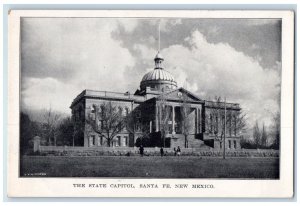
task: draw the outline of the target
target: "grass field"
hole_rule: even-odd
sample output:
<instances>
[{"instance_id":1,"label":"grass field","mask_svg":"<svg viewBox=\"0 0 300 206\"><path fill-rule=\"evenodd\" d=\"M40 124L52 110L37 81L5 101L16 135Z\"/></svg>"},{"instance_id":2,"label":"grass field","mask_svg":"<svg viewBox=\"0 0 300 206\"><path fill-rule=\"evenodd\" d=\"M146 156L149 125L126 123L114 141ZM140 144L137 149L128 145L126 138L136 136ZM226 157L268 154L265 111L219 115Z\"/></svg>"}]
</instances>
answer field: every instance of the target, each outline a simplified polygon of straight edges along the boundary
<instances>
[{"instance_id":1,"label":"grass field","mask_svg":"<svg viewBox=\"0 0 300 206\"><path fill-rule=\"evenodd\" d=\"M137 156L129 156L131 157L121 156L74 157L32 156L25 156L21 158L21 171L20 173L22 177L40 176L51 177L136 177L159 178L244 178L279 179L279 158L232 158L224 160L220 158L204 158L192 156L183 156L179 157L171 156L164 157L154 156L141 157Z\"/></svg>"}]
</instances>

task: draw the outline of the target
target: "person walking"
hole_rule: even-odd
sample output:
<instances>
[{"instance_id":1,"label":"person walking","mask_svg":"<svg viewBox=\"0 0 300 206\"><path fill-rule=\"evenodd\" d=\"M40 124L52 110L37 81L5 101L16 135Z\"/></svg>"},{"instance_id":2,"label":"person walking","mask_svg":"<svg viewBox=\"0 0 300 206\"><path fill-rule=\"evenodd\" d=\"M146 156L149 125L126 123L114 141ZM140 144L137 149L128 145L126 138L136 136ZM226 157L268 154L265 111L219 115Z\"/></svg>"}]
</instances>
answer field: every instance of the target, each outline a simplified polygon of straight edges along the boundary
<instances>
[{"instance_id":1,"label":"person walking","mask_svg":"<svg viewBox=\"0 0 300 206\"><path fill-rule=\"evenodd\" d=\"M142 146L141 144L139 149L140 151L140 155L143 156L144 152L143 144Z\"/></svg>"},{"instance_id":2,"label":"person walking","mask_svg":"<svg viewBox=\"0 0 300 206\"><path fill-rule=\"evenodd\" d=\"M175 146L174 148L174 156L178 155L177 154L177 151Z\"/></svg>"},{"instance_id":3,"label":"person walking","mask_svg":"<svg viewBox=\"0 0 300 206\"><path fill-rule=\"evenodd\" d=\"M179 146L177 148L177 155L180 156L181 152L181 150Z\"/></svg>"},{"instance_id":4,"label":"person walking","mask_svg":"<svg viewBox=\"0 0 300 206\"><path fill-rule=\"evenodd\" d=\"M164 150L162 146L160 150L161 157L165 156L164 155Z\"/></svg>"}]
</instances>

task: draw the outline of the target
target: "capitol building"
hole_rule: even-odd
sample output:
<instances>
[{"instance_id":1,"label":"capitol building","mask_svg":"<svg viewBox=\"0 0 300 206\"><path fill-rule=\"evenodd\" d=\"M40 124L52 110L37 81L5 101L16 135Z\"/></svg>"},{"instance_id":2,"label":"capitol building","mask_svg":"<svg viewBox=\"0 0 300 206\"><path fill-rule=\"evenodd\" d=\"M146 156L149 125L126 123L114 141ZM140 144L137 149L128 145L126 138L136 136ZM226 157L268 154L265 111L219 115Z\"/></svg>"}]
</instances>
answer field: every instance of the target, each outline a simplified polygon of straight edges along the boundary
<instances>
[{"instance_id":1,"label":"capitol building","mask_svg":"<svg viewBox=\"0 0 300 206\"><path fill-rule=\"evenodd\" d=\"M224 136L226 149L240 149L241 132L238 127L238 116L241 110L239 104L219 101L208 101L200 98L185 88L179 88L175 79L163 66L164 57L158 52L154 59L155 65L153 70L145 74L141 79L139 87L134 93L126 92L115 92L88 90L82 91L73 101L70 107L72 111L72 118L76 126L76 131L82 131L77 134L81 140L80 146L89 147L108 147L107 140L104 133L100 134L92 130L88 125L86 120L97 112L96 107L108 102L118 107L120 112L125 116L134 112L134 130L130 130L125 127L120 130L113 138L108 146L117 147L135 147L143 144L146 148L148 143L153 146L171 148L177 147L186 148L207 148L222 149L224 146ZM99 121L94 115L94 121Z\"/></svg>"}]
</instances>

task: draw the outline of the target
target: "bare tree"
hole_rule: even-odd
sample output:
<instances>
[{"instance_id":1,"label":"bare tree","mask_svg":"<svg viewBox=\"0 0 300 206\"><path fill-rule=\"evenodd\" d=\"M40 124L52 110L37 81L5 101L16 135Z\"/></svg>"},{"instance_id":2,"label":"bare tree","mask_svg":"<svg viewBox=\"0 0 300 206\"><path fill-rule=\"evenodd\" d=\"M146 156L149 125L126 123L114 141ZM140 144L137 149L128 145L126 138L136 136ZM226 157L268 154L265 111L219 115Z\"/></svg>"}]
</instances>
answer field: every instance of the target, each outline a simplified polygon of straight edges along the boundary
<instances>
[{"instance_id":1,"label":"bare tree","mask_svg":"<svg viewBox=\"0 0 300 206\"><path fill-rule=\"evenodd\" d=\"M126 118L122 113L122 112L119 107L118 107L111 102L104 102L106 103L102 103L100 106L94 105L93 105L95 112L94 110L94 115L90 115L86 118L86 122L90 129L91 129L96 133L105 138L107 142L107 146L110 147L112 142L113 142L114 137L123 130L126 126Z\"/></svg>"},{"instance_id":2,"label":"bare tree","mask_svg":"<svg viewBox=\"0 0 300 206\"><path fill-rule=\"evenodd\" d=\"M159 117L159 125L161 134L161 138L163 142L163 147L165 147L165 139L166 135L169 131L169 124L171 111L171 107L170 106L166 104L165 94L164 93L160 96L159 101L158 107Z\"/></svg>"},{"instance_id":3,"label":"bare tree","mask_svg":"<svg viewBox=\"0 0 300 206\"><path fill-rule=\"evenodd\" d=\"M225 127L224 126L224 122L223 121L222 123L220 118L222 115L220 114L224 112L221 111L224 110L220 97L215 97L215 101L211 102L210 103L209 113L205 114L208 116L205 119L205 124L207 125L206 130L209 132L207 133L213 134L215 135L217 139L222 139L224 135L224 131L222 128L219 132L219 124L221 123L221 128Z\"/></svg>"},{"instance_id":4,"label":"bare tree","mask_svg":"<svg viewBox=\"0 0 300 206\"><path fill-rule=\"evenodd\" d=\"M221 97L215 97L214 101L210 102L210 106L208 115L205 119L205 124L207 125L206 130L210 133L215 135L216 139L220 139L221 140L224 138L225 134L225 103L226 102L222 101ZM228 132L230 136L232 135L237 136L239 132L245 130L247 125L246 122L246 114L242 112L239 110L233 110L227 107L226 114L226 127Z\"/></svg>"},{"instance_id":5,"label":"bare tree","mask_svg":"<svg viewBox=\"0 0 300 206\"><path fill-rule=\"evenodd\" d=\"M280 112L276 112L273 116L273 123L271 129L273 130L271 131L272 137L272 147L275 149L279 149L280 141Z\"/></svg>"},{"instance_id":6,"label":"bare tree","mask_svg":"<svg viewBox=\"0 0 300 206\"><path fill-rule=\"evenodd\" d=\"M244 113L240 111L236 111L238 112L235 112L235 116L230 115L231 120L233 118L231 117L236 118L232 120L234 121L230 121L234 124L233 126L235 130L234 129L235 134L242 131L247 129L247 115Z\"/></svg>"},{"instance_id":7,"label":"bare tree","mask_svg":"<svg viewBox=\"0 0 300 206\"><path fill-rule=\"evenodd\" d=\"M72 141L72 145L73 147L77 145L81 145L81 147L83 143L84 146L84 142L82 142L82 144L78 144L79 140L80 140L84 137L82 136L90 136L91 132L92 134L93 128L88 124L84 124L87 122L83 117L82 119L78 119L74 121L73 119L72 123L73 121L73 130Z\"/></svg>"},{"instance_id":8,"label":"bare tree","mask_svg":"<svg viewBox=\"0 0 300 206\"><path fill-rule=\"evenodd\" d=\"M125 116L125 127L128 132L132 134L134 139L135 139L136 132L137 133L141 134L141 142L143 142L143 138L148 137L149 133L150 133L148 125L142 123L141 120L141 113L140 109L137 109L137 108L132 111L127 113L129 114Z\"/></svg>"},{"instance_id":9,"label":"bare tree","mask_svg":"<svg viewBox=\"0 0 300 206\"><path fill-rule=\"evenodd\" d=\"M192 123L189 117L189 116L191 112L191 105L186 101L188 100L186 95L182 95L182 106L180 108L182 123L182 134L184 135L185 141L185 145L184 143L185 148L188 148L188 137L191 133L192 125Z\"/></svg>"},{"instance_id":10,"label":"bare tree","mask_svg":"<svg viewBox=\"0 0 300 206\"><path fill-rule=\"evenodd\" d=\"M56 146L57 132L58 127L61 116L58 112L53 111L51 107L50 108L46 110L43 112L44 126L47 138L48 138L48 145L52 145L52 144ZM53 144L52 142L53 139Z\"/></svg>"},{"instance_id":11,"label":"bare tree","mask_svg":"<svg viewBox=\"0 0 300 206\"><path fill-rule=\"evenodd\" d=\"M254 142L256 146L257 149L260 145L261 135L261 134L258 124L257 120L253 129L253 136Z\"/></svg>"},{"instance_id":12,"label":"bare tree","mask_svg":"<svg viewBox=\"0 0 300 206\"><path fill-rule=\"evenodd\" d=\"M267 146L267 141L268 137L266 129L264 123L263 125L261 135L261 142L260 140L261 144L261 147L264 148Z\"/></svg>"},{"instance_id":13,"label":"bare tree","mask_svg":"<svg viewBox=\"0 0 300 206\"><path fill-rule=\"evenodd\" d=\"M74 125L72 120L71 117L66 117L61 119L59 126L58 124L58 132L57 136L56 145L66 145L70 146L72 145L72 141L74 129Z\"/></svg>"}]
</instances>

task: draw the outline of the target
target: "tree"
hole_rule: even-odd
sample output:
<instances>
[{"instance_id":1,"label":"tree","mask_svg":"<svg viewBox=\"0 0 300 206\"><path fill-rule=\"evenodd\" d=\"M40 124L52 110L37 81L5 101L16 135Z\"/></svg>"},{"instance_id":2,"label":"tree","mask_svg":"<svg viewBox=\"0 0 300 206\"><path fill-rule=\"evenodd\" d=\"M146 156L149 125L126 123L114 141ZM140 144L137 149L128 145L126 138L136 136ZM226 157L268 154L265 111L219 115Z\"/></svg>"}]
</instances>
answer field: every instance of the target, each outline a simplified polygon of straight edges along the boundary
<instances>
[{"instance_id":1,"label":"tree","mask_svg":"<svg viewBox=\"0 0 300 206\"><path fill-rule=\"evenodd\" d=\"M73 141L74 125L71 118L69 117L67 117L61 120L59 127L58 125L57 143L57 145L65 145L69 146L73 145Z\"/></svg>"},{"instance_id":2,"label":"tree","mask_svg":"<svg viewBox=\"0 0 300 206\"><path fill-rule=\"evenodd\" d=\"M105 138L107 142L107 146L110 147L112 142L113 142L114 137L123 130L126 126L126 117L122 114L122 110L115 105L113 105L113 103L109 101L110 102L105 102L100 105L93 105L94 113L95 114L90 115L86 118L86 122L89 127L92 131Z\"/></svg>"},{"instance_id":3,"label":"tree","mask_svg":"<svg viewBox=\"0 0 300 206\"><path fill-rule=\"evenodd\" d=\"M253 140L252 141L249 137L245 137L243 136L240 141L241 148L248 149L255 149L257 148L256 145Z\"/></svg>"},{"instance_id":4,"label":"tree","mask_svg":"<svg viewBox=\"0 0 300 206\"><path fill-rule=\"evenodd\" d=\"M52 144L56 146L57 134L59 122L61 115L57 112L53 111L51 107L48 109L44 110L43 114L44 122L43 127L44 125L44 131L48 140L48 145L52 145ZM52 142L53 140L53 144Z\"/></svg>"},{"instance_id":5,"label":"tree","mask_svg":"<svg viewBox=\"0 0 300 206\"><path fill-rule=\"evenodd\" d=\"M223 139L225 135L225 103L221 98L216 96L214 101L210 103L209 116L205 118L205 124L207 125L206 130L210 133L215 135L216 139L223 140ZM230 135L233 134L236 136L241 131L245 130L247 125L246 120L246 114L239 110L234 112L231 108L229 110L227 106L226 113L226 128L228 128L227 132L228 131Z\"/></svg>"},{"instance_id":6,"label":"tree","mask_svg":"<svg viewBox=\"0 0 300 206\"><path fill-rule=\"evenodd\" d=\"M234 127L236 131L234 131L235 133L240 132L241 132L247 129L247 115L241 111L237 111L234 118L236 119L233 121L231 121L232 119L232 115L228 114L230 115L229 118L230 118L229 121L233 122L234 123L235 123Z\"/></svg>"},{"instance_id":7,"label":"tree","mask_svg":"<svg viewBox=\"0 0 300 206\"><path fill-rule=\"evenodd\" d=\"M273 115L273 121L271 129L272 129L271 134L273 138L272 145L271 143L271 148L275 149L279 149L280 141L280 112L278 112Z\"/></svg>"},{"instance_id":8,"label":"tree","mask_svg":"<svg viewBox=\"0 0 300 206\"><path fill-rule=\"evenodd\" d=\"M162 143L163 145L161 146L165 147L165 139L166 135L169 131L169 124L171 111L171 107L170 106L166 104L165 94L164 93L160 96L158 104L159 122L159 126L161 134Z\"/></svg>"},{"instance_id":9,"label":"tree","mask_svg":"<svg viewBox=\"0 0 300 206\"><path fill-rule=\"evenodd\" d=\"M37 122L31 121L30 116L23 112L21 112L20 119L20 153L23 154L31 147L31 142L34 136L40 136L41 134L41 130L40 126Z\"/></svg>"},{"instance_id":10,"label":"tree","mask_svg":"<svg viewBox=\"0 0 300 206\"><path fill-rule=\"evenodd\" d=\"M268 137L266 129L264 123L263 126L261 134L261 139L260 143L261 141L261 146L262 148L266 148L267 145L267 141Z\"/></svg>"},{"instance_id":11,"label":"tree","mask_svg":"<svg viewBox=\"0 0 300 206\"><path fill-rule=\"evenodd\" d=\"M188 136L191 134L192 124L190 119L189 116L191 112L191 106L187 101L187 95L183 95L182 98L182 106L180 108L182 123L182 134L184 135L185 141L185 145L184 143L185 148L188 148Z\"/></svg>"},{"instance_id":12,"label":"tree","mask_svg":"<svg viewBox=\"0 0 300 206\"><path fill-rule=\"evenodd\" d=\"M253 129L253 138L256 148L259 148L261 141L261 134L258 124L257 120Z\"/></svg>"}]
</instances>

